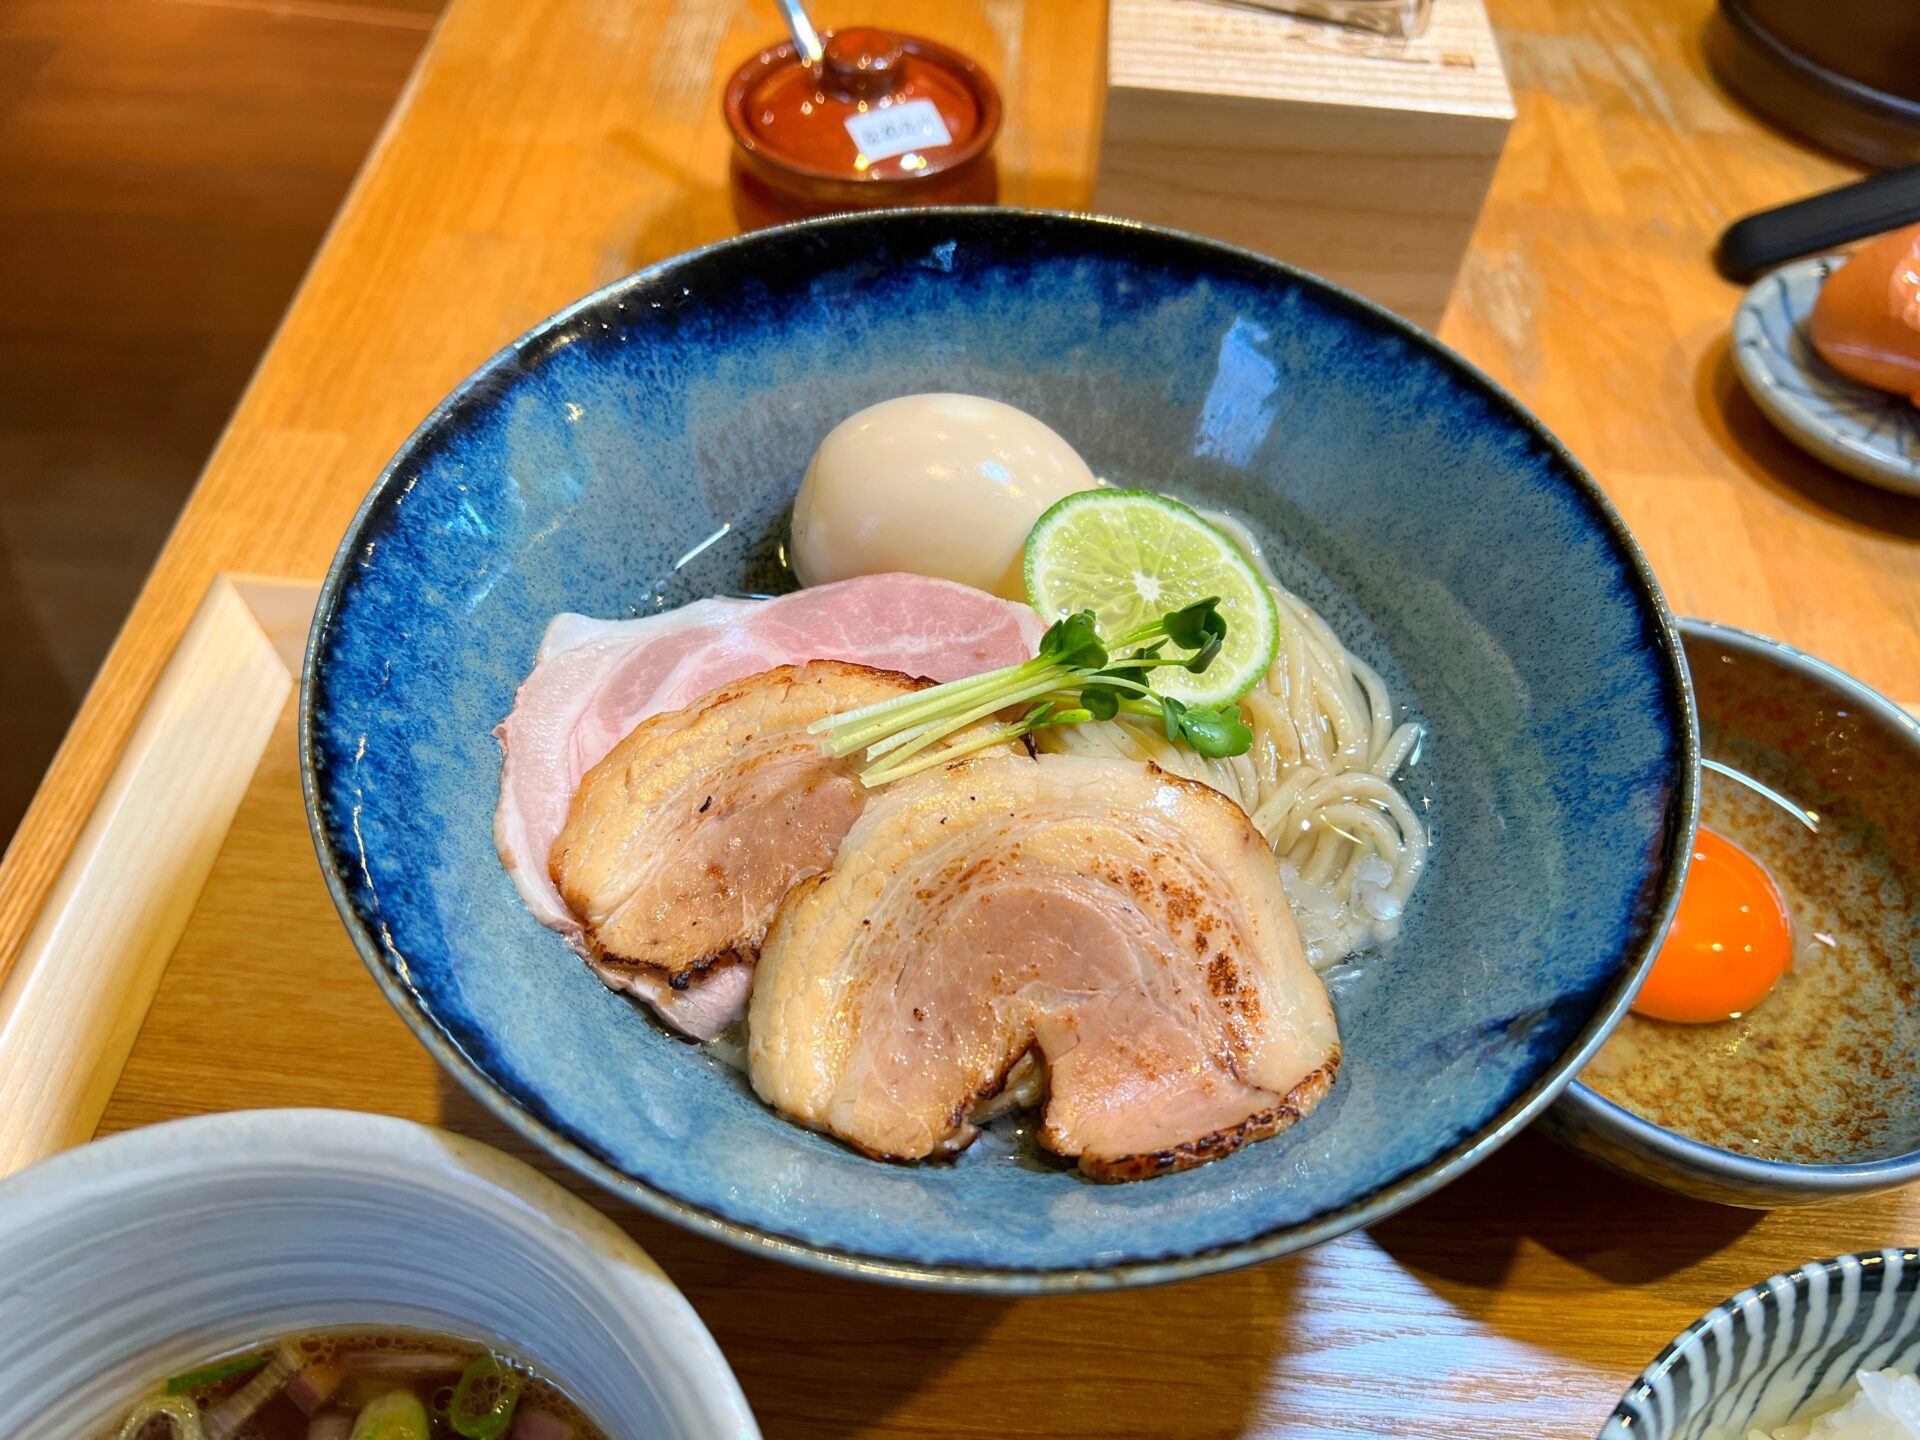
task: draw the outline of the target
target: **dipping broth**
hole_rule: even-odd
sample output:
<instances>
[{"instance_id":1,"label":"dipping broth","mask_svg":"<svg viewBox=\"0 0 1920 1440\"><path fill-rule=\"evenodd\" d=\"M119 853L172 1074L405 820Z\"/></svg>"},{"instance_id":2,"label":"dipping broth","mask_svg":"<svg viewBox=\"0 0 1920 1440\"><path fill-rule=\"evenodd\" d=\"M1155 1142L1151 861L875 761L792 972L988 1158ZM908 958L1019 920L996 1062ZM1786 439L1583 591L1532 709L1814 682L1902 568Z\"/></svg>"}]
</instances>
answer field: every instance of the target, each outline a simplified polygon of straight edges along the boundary
<instances>
[{"instance_id":1,"label":"dipping broth","mask_svg":"<svg viewBox=\"0 0 1920 1440\"><path fill-rule=\"evenodd\" d=\"M1819 774L1710 720L1704 721L1701 823L1737 844L1766 868L1785 898L1792 922L1792 967L1772 993L1743 1014L1714 1024L1681 1024L1629 1013L1581 1077L1607 1099L1667 1129L1717 1148L1761 1159L1800 1164L1860 1163L1908 1152L1920 1138L1911 1078L1920 1064L1920 895L1894 856L1878 805L1898 802L1898 769L1881 775L1871 736L1846 709L1829 707L1817 716L1834 730L1810 752L1825 759ZM1695 677L1710 682L1715 675L1695 658ZM1703 697L1703 716L1716 707ZM1816 723L1797 733L1821 733Z\"/></svg>"},{"instance_id":2,"label":"dipping broth","mask_svg":"<svg viewBox=\"0 0 1920 1440\"><path fill-rule=\"evenodd\" d=\"M101 1440L608 1440L606 1434L551 1382L509 1355L446 1336L410 1330L338 1330L308 1332L233 1351L159 1380Z\"/></svg>"}]
</instances>

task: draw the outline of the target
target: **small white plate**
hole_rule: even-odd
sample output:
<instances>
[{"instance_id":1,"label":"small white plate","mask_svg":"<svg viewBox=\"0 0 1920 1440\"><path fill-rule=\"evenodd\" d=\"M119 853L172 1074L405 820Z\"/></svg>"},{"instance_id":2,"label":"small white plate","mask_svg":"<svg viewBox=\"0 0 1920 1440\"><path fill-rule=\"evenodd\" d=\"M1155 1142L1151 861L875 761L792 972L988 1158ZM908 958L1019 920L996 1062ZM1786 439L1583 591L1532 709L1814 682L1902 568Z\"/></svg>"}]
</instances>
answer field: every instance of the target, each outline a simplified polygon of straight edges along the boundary
<instances>
[{"instance_id":1,"label":"small white plate","mask_svg":"<svg viewBox=\"0 0 1920 1440\"><path fill-rule=\"evenodd\" d=\"M1797 445L1847 474L1892 491L1920 496L1920 410L1907 397L1871 388L1838 374L1817 355L1807 329L1819 289L1846 257L1830 256L1794 262L1763 277L1743 296L1733 324L1733 356L1743 384L1763 413Z\"/></svg>"}]
</instances>

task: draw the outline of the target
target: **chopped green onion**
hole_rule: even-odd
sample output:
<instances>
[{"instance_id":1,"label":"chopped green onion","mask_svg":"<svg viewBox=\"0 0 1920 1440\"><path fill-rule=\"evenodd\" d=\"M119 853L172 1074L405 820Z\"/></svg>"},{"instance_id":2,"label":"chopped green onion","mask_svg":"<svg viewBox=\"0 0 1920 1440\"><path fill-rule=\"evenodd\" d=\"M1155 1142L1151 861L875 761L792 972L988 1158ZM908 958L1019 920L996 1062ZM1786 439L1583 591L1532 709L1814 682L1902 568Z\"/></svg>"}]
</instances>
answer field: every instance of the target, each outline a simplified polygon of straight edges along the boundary
<instances>
[{"instance_id":1,"label":"chopped green onion","mask_svg":"<svg viewBox=\"0 0 1920 1440\"><path fill-rule=\"evenodd\" d=\"M165 1391L169 1395L180 1395L252 1373L263 1367L270 1357L266 1352L232 1358L172 1377L166 1383Z\"/></svg>"},{"instance_id":2,"label":"chopped green onion","mask_svg":"<svg viewBox=\"0 0 1920 1440\"><path fill-rule=\"evenodd\" d=\"M149 1430L152 1420L167 1419L174 1440L204 1440L204 1431L199 1410L192 1401L178 1396L161 1396L142 1402L127 1418L115 1440L137 1440Z\"/></svg>"},{"instance_id":3,"label":"chopped green onion","mask_svg":"<svg viewBox=\"0 0 1920 1440\"><path fill-rule=\"evenodd\" d=\"M521 1391L521 1377L493 1356L481 1356L472 1362L461 1375L449 1406L448 1421L455 1431L471 1440L500 1440L510 1425Z\"/></svg>"},{"instance_id":4,"label":"chopped green onion","mask_svg":"<svg viewBox=\"0 0 1920 1440\"><path fill-rule=\"evenodd\" d=\"M431 1423L423 1405L413 1391L401 1389L383 1394L361 1409L356 1419L349 1440L429 1440Z\"/></svg>"}]
</instances>

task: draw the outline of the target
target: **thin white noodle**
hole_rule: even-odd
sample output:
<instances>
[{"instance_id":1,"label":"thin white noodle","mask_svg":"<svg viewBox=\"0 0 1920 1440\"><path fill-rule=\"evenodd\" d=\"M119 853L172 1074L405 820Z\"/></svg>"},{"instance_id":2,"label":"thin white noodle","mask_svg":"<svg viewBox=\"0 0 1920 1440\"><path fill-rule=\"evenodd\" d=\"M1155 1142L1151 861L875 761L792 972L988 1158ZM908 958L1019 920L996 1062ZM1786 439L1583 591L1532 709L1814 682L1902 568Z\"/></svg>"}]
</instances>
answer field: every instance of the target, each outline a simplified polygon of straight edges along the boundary
<instances>
[{"instance_id":1,"label":"thin white noodle","mask_svg":"<svg viewBox=\"0 0 1920 1440\"><path fill-rule=\"evenodd\" d=\"M1430 839L1416 810L1393 780L1418 755L1424 735L1417 723L1395 723L1390 690L1378 673L1348 651L1323 618L1277 582L1248 531L1230 516L1208 516L1234 537L1263 573L1274 593L1280 622L1280 647L1269 675L1240 704L1255 737L1247 755L1212 761L1170 743L1158 727L1142 720L1051 729L1037 737L1045 749L1141 759L1213 786L1240 803L1275 851L1309 958L1321 970L1397 935L1403 911L1426 865Z\"/></svg>"}]
</instances>

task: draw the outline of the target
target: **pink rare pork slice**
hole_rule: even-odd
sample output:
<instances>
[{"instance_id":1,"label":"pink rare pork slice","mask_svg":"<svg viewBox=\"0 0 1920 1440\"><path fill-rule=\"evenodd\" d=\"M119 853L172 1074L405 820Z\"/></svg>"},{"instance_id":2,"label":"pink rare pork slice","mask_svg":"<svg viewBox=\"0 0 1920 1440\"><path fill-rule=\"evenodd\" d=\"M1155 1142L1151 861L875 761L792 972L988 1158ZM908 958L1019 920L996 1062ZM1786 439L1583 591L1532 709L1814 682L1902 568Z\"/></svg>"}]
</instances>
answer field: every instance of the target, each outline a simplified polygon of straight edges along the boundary
<instances>
[{"instance_id":1,"label":"pink rare pork slice","mask_svg":"<svg viewBox=\"0 0 1920 1440\"><path fill-rule=\"evenodd\" d=\"M550 876L549 862L583 778L644 720L688 708L732 681L807 661L834 660L944 683L1031 658L1045 628L1031 609L962 585L912 574L885 574L803 590L769 601L706 599L660 615L616 622L562 613L547 628L532 672L518 689L512 711L495 732L505 752L494 834L501 859L531 913L586 955L605 983L645 1000L666 1022L694 1038L711 1039L744 1014L753 975L749 964L724 964L670 985L666 972L635 965L612 965L596 954Z\"/></svg>"}]
</instances>

